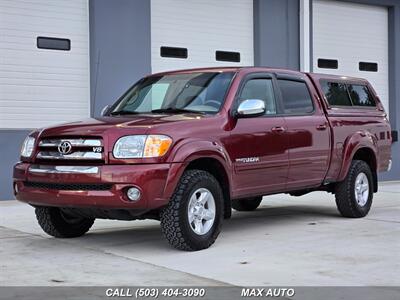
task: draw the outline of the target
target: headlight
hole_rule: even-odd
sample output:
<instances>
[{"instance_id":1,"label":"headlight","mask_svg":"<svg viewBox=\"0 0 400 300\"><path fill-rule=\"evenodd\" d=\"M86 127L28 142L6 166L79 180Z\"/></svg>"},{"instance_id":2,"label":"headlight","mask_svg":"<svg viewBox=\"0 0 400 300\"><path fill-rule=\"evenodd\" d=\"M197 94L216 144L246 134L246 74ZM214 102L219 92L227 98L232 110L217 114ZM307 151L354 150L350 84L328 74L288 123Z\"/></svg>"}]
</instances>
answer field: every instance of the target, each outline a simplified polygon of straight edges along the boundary
<instances>
[{"instance_id":1,"label":"headlight","mask_svg":"<svg viewBox=\"0 0 400 300\"><path fill-rule=\"evenodd\" d=\"M126 136L119 139L114 145L113 154L115 158L143 158L160 157L164 155L168 150L173 141L170 137L162 135L133 135L131 136Z\"/></svg>"},{"instance_id":2,"label":"headlight","mask_svg":"<svg viewBox=\"0 0 400 300\"><path fill-rule=\"evenodd\" d=\"M34 149L35 139L34 137L28 136L24 141L21 150L21 156L27 158L31 157L32 154Z\"/></svg>"}]
</instances>

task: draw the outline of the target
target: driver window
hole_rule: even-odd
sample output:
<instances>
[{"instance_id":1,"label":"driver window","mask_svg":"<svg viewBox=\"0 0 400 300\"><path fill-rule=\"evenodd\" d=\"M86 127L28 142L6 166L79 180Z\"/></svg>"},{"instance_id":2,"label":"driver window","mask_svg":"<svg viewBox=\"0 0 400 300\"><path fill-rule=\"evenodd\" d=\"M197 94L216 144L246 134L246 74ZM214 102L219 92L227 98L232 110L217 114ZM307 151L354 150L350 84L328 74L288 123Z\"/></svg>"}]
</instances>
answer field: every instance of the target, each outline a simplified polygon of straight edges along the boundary
<instances>
[{"instance_id":1,"label":"driver window","mask_svg":"<svg viewBox=\"0 0 400 300\"><path fill-rule=\"evenodd\" d=\"M263 100L265 103L266 110L265 114L267 115L276 114L276 102L273 87L272 79L264 79L258 78L256 79L251 79L246 82L241 92L240 101L251 99L256 99Z\"/></svg>"}]
</instances>

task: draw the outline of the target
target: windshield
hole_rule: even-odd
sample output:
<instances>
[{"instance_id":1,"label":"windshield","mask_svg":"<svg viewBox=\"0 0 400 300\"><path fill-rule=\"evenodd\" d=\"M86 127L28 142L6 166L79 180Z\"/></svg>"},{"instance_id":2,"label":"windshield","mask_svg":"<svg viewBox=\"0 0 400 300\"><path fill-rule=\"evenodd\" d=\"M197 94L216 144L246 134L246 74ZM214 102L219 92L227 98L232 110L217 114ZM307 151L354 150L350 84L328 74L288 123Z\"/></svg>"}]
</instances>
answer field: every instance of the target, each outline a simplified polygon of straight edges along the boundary
<instances>
[{"instance_id":1,"label":"windshield","mask_svg":"<svg viewBox=\"0 0 400 300\"><path fill-rule=\"evenodd\" d=\"M224 101L225 95L228 89L234 74L233 72L220 73L214 72L198 72L200 73L174 74L158 76L151 76L143 79L129 90L113 107L110 113L111 115L126 114L149 113L174 113L185 112L208 113L217 113L220 109Z\"/></svg>"}]
</instances>

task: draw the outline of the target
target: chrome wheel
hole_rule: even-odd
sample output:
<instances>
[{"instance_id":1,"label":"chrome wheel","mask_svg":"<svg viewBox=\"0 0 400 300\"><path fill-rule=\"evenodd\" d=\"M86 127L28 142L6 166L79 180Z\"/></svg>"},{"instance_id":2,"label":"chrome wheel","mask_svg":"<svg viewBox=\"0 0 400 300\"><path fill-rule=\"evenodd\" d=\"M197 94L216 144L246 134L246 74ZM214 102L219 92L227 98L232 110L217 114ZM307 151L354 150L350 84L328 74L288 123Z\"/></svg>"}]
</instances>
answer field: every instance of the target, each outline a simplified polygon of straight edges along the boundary
<instances>
[{"instance_id":1,"label":"chrome wheel","mask_svg":"<svg viewBox=\"0 0 400 300\"><path fill-rule=\"evenodd\" d=\"M203 235L209 232L213 225L215 220L216 213L216 209L215 200L212 194L208 189L204 188L199 188L192 194L189 201L188 210L188 218L191 229L198 235Z\"/></svg>"},{"instance_id":2,"label":"chrome wheel","mask_svg":"<svg viewBox=\"0 0 400 300\"><path fill-rule=\"evenodd\" d=\"M369 183L367 175L364 173L359 173L357 177L356 176L355 187L355 198L359 206L365 206L368 201L369 195Z\"/></svg>"}]
</instances>

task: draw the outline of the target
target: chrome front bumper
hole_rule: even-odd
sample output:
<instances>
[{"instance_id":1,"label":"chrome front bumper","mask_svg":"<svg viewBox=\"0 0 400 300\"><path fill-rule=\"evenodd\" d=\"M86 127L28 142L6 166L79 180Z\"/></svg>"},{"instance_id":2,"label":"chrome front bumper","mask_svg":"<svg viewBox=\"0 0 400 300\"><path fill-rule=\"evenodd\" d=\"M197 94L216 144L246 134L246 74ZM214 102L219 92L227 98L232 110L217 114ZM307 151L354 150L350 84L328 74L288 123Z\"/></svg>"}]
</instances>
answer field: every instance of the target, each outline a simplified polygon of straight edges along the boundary
<instances>
[{"instance_id":1,"label":"chrome front bumper","mask_svg":"<svg viewBox=\"0 0 400 300\"><path fill-rule=\"evenodd\" d=\"M42 165L31 165L28 170L29 173L54 174L95 174L99 173L99 167L93 166L64 166Z\"/></svg>"}]
</instances>

